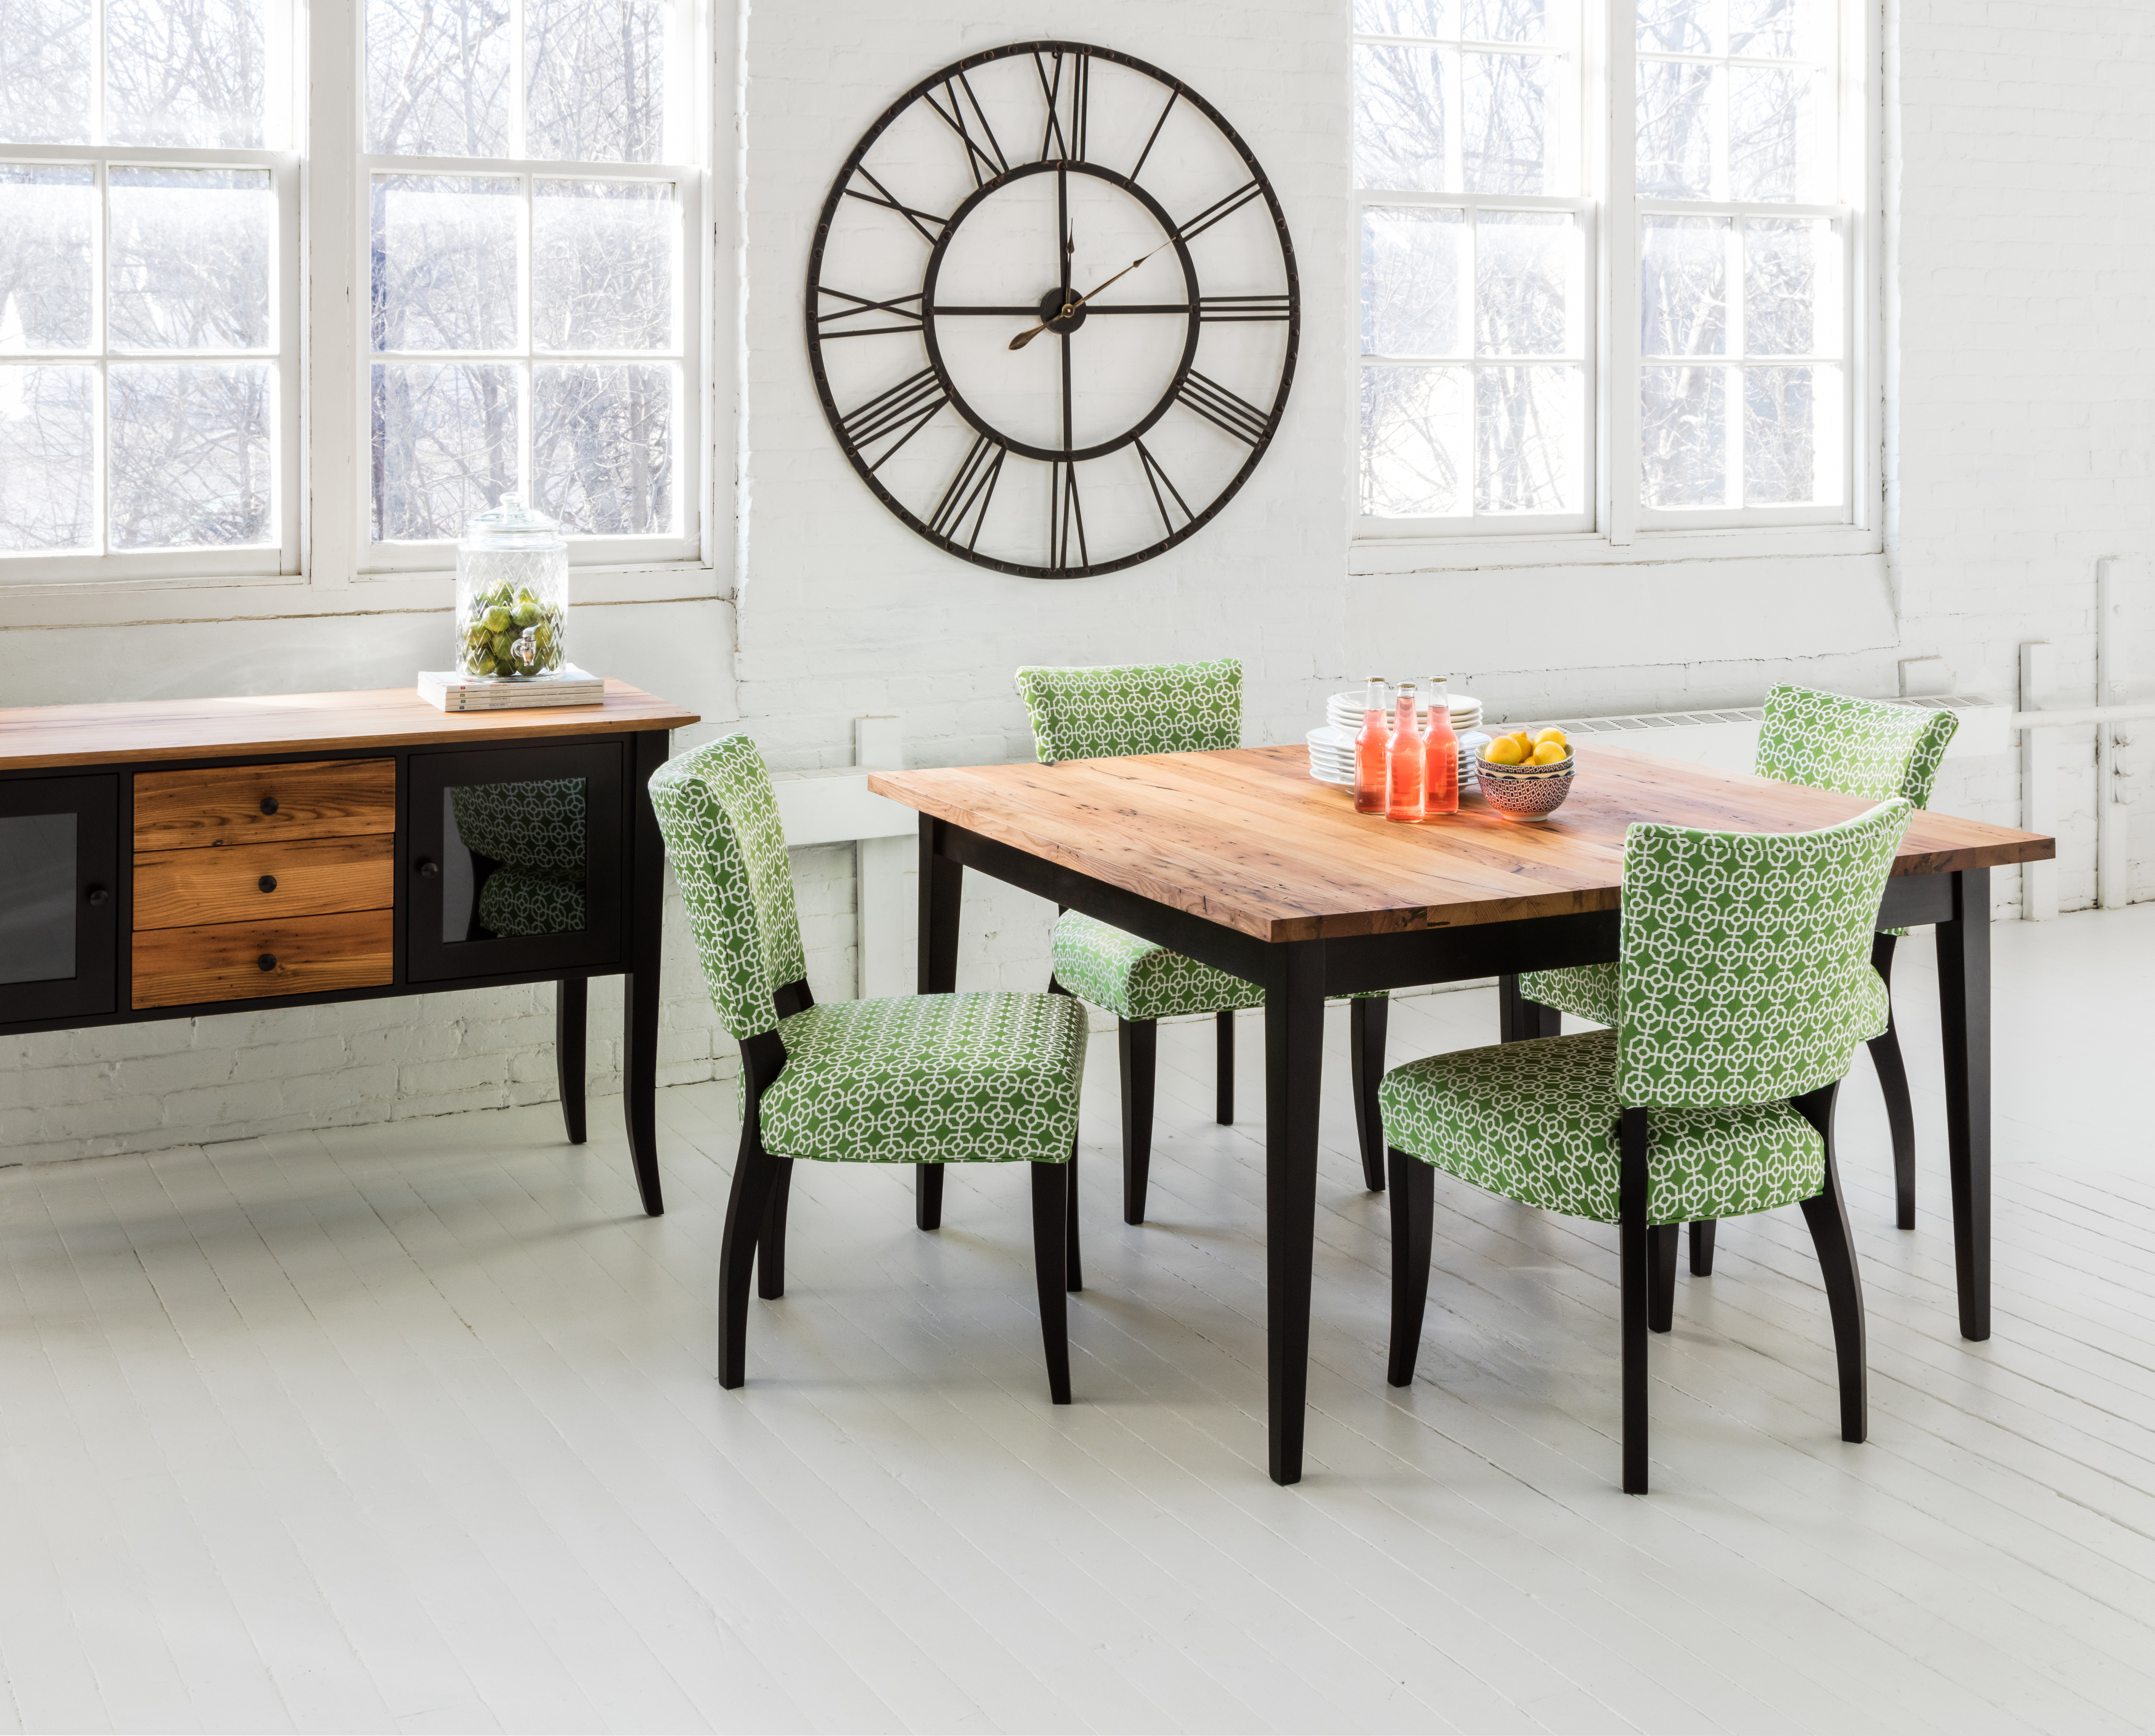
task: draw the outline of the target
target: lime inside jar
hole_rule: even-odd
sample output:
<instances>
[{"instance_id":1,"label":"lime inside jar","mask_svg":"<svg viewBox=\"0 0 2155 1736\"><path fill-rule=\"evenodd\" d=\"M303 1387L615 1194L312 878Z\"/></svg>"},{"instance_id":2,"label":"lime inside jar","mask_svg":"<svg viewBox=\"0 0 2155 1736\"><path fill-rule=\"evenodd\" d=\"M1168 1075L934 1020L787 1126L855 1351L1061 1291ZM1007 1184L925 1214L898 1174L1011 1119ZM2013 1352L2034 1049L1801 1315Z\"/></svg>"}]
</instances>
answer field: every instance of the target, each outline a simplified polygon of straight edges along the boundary
<instances>
[{"instance_id":1,"label":"lime inside jar","mask_svg":"<svg viewBox=\"0 0 2155 1736\"><path fill-rule=\"evenodd\" d=\"M457 671L466 677L525 678L557 671L566 661L568 566L566 544L555 523L509 494L492 509L472 518L458 547L455 611L455 658Z\"/></svg>"}]
</instances>

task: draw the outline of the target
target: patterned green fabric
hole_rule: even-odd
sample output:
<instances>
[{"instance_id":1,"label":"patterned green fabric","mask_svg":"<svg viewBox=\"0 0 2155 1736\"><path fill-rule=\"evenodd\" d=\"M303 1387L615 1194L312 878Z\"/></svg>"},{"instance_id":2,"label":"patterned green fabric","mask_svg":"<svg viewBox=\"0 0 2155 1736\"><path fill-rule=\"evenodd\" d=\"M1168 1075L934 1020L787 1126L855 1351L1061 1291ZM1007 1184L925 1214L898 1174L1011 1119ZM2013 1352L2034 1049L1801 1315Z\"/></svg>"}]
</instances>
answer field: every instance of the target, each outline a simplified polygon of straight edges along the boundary
<instances>
[{"instance_id":1,"label":"patterned green fabric","mask_svg":"<svg viewBox=\"0 0 2155 1736\"><path fill-rule=\"evenodd\" d=\"M1838 695L1789 684L1777 684L1769 692L1753 769L1758 776L1876 800L1899 796L1918 808L1927 807L1944 753L1958 727L1956 714ZM1605 965L1522 974L1521 991L1532 1000L1605 1025L1615 1024L1614 967Z\"/></svg>"},{"instance_id":2,"label":"patterned green fabric","mask_svg":"<svg viewBox=\"0 0 2155 1736\"><path fill-rule=\"evenodd\" d=\"M1065 913L1054 926L1052 954L1055 980L1072 995L1129 1020L1143 1021L1263 1006L1264 988L1074 911Z\"/></svg>"},{"instance_id":3,"label":"patterned green fabric","mask_svg":"<svg viewBox=\"0 0 2155 1736\"><path fill-rule=\"evenodd\" d=\"M1035 736L1037 757L1042 763L1176 752L1216 751L1240 747L1241 721L1241 666L1234 659L1205 663L1060 668L1021 667L1016 677Z\"/></svg>"},{"instance_id":4,"label":"patterned green fabric","mask_svg":"<svg viewBox=\"0 0 2155 1736\"><path fill-rule=\"evenodd\" d=\"M1606 1223L1618 1221L1620 1155L1616 1128L1620 1111L1617 1033L1605 1031L1498 1045L1426 1058L1389 1071L1380 1087L1380 1105L1389 1145L1512 1201ZM1739 1216L1810 1198L1824 1186L1824 1141L1801 1114L1784 1100L1738 1107L1657 1109L1649 1116L1649 1222L1663 1223Z\"/></svg>"},{"instance_id":5,"label":"patterned green fabric","mask_svg":"<svg viewBox=\"0 0 2155 1736\"><path fill-rule=\"evenodd\" d=\"M479 891L477 910L480 923L494 936L522 937L581 932L585 926L585 897L583 886L535 876L516 868L502 866L490 873Z\"/></svg>"},{"instance_id":6,"label":"patterned green fabric","mask_svg":"<svg viewBox=\"0 0 2155 1736\"><path fill-rule=\"evenodd\" d=\"M450 794L458 839L466 848L541 877L566 883L582 881L586 866L586 780L577 778L527 780L452 788Z\"/></svg>"},{"instance_id":7,"label":"patterned green fabric","mask_svg":"<svg viewBox=\"0 0 2155 1736\"><path fill-rule=\"evenodd\" d=\"M1886 1028L1886 988L1868 961L1876 915L1896 855L1914 810L1897 797L1845 823L1805 833L1760 835L1635 823L1625 834L1617 1030L1621 1034L1620 1086L1628 1104L1706 1107L1748 1105L1799 1095L1844 1077L1856 1047Z\"/></svg>"},{"instance_id":8,"label":"patterned green fabric","mask_svg":"<svg viewBox=\"0 0 2155 1736\"><path fill-rule=\"evenodd\" d=\"M818 1004L781 1022L787 1062L760 1099L761 1136L765 1149L781 1156L857 1162L1065 1162L1076 1135L1088 1026L1082 1004L1066 996L1022 993L963 993Z\"/></svg>"},{"instance_id":9,"label":"patterned green fabric","mask_svg":"<svg viewBox=\"0 0 2155 1736\"><path fill-rule=\"evenodd\" d=\"M667 763L651 778L650 792L666 847L686 905L709 992L726 1030L739 1040L777 1029L773 993L781 986L806 978L806 966L783 830L766 767L749 736L737 733Z\"/></svg>"}]
</instances>

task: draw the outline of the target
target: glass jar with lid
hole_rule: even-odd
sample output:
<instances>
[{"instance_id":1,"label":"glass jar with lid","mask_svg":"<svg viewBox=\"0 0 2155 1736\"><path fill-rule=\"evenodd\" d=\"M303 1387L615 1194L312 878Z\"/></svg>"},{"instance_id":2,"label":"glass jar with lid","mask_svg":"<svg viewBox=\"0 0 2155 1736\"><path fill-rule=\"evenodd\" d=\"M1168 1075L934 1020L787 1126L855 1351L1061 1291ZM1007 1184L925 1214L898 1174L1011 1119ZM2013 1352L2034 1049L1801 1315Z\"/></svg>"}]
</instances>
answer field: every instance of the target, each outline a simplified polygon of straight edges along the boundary
<instances>
[{"instance_id":1,"label":"glass jar with lid","mask_svg":"<svg viewBox=\"0 0 2155 1736\"><path fill-rule=\"evenodd\" d=\"M520 677L550 673L566 661L566 625L568 604L568 549L555 522L506 494L495 508L471 518L457 550L454 666L466 677Z\"/></svg>"}]
</instances>

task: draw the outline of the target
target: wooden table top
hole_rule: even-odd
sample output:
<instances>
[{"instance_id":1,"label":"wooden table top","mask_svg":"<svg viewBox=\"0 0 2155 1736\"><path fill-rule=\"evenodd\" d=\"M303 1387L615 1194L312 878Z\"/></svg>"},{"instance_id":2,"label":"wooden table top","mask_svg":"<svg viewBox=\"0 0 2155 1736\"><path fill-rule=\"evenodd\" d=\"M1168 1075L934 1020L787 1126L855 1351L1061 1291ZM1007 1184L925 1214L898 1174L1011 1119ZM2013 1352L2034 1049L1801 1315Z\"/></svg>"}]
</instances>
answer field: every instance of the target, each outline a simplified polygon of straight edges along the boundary
<instances>
[{"instance_id":1,"label":"wooden table top","mask_svg":"<svg viewBox=\"0 0 2155 1736\"><path fill-rule=\"evenodd\" d=\"M1469 793L1457 816L1411 827L1354 814L1351 791L1312 780L1303 746L1072 762L873 773L869 788L897 802L1158 902L1272 942L1465 926L1617 907L1625 830L1635 819L1753 833L1809 830L1851 818L1875 804L1858 799L1614 748L1580 745L1574 788L1566 804L1542 825L1508 821ZM2050 859L2055 845L2047 837L1925 811L1917 814L1893 872L1923 874Z\"/></svg>"},{"instance_id":2,"label":"wooden table top","mask_svg":"<svg viewBox=\"0 0 2155 1736\"><path fill-rule=\"evenodd\" d=\"M611 678L602 701L588 705L482 712L443 712L419 697L414 687L354 692L0 708L0 771L125 762L193 759L268 753L298 753L450 743L478 746L506 739L672 729L700 722L698 715Z\"/></svg>"}]
</instances>

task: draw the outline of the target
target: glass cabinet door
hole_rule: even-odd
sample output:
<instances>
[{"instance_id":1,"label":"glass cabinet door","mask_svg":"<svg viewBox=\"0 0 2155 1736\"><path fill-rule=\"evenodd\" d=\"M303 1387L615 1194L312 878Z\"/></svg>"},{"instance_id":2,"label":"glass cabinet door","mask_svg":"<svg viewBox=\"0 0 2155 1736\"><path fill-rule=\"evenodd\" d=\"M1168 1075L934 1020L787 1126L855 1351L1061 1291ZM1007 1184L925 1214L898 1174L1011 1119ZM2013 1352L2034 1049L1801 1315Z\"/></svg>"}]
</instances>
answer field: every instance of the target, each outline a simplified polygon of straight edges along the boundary
<instances>
[{"instance_id":1,"label":"glass cabinet door","mask_svg":"<svg viewBox=\"0 0 2155 1736\"><path fill-rule=\"evenodd\" d=\"M116 835L118 778L110 775L0 781L0 1024L108 1012L116 1005L117 867Z\"/></svg>"},{"instance_id":2,"label":"glass cabinet door","mask_svg":"<svg viewBox=\"0 0 2155 1736\"><path fill-rule=\"evenodd\" d=\"M412 761L408 980L419 981L610 963L620 957L620 894L627 840L620 744L599 743L416 755Z\"/></svg>"}]
</instances>

